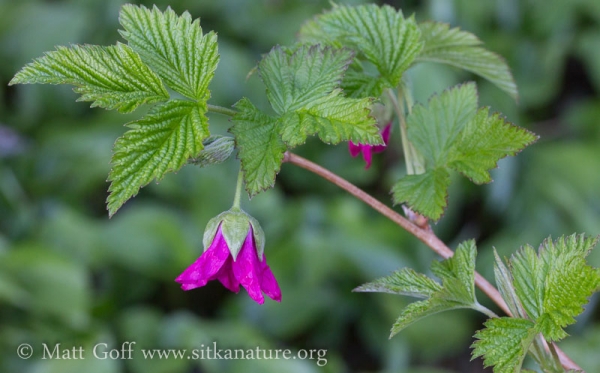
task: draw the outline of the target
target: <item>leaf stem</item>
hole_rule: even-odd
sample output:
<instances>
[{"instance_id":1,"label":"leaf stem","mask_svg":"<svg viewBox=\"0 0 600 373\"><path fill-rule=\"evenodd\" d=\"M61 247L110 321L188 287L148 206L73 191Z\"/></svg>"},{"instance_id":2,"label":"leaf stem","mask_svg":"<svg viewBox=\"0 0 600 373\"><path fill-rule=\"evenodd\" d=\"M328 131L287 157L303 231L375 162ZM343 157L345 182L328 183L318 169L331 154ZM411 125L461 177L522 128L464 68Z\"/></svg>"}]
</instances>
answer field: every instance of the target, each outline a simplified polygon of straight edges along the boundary
<instances>
[{"instance_id":1,"label":"leaf stem","mask_svg":"<svg viewBox=\"0 0 600 373\"><path fill-rule=\"evenodd\" d=\"M473 309L482 313L491 318L498 318L499 316L497 315L492 311L486 307L478 303L476 303L473 308Z\"/></svg>"},{"instance_id":2,"label":"leaf stem","mask_svg":"<svg viewBox=\"0 0 600 373\"><path fill-rule=\"evenodd\" d=\"M392 89L386 89L385 93L386 93L390 100L393 108L399 121L403 151L406 165L407 173L409 175L421 174L425 172L424 161L422 157L408 139L406 119L405 118L405 109L403 101L404 100L403 96L408 94L406 89L399 90L402 93L400 101ZM408 106L410 109L411 105ZM411 103L412 99L410 99Z\"/></svg>"},{"instance_id":3,"label":"leaf stem","mask_svg":"<svg viewBox=\"0 0 600 373\"><path fill-rule=\"evenodd\" d=\"M208 104L207 103L207 107L208 111L217 113L232 117L237 113L235 110L220 106Z\"/></svg>"},{"instance_id":4,"label":"leaf stem","mask_svg":"<svg viewBox=\"0 0 600 373\"><path fill-rule=\"evenodd\" d=\"M240 205L241 197L243 186L243 173L241 169L241 167L238 175L235 194L233 203L232 208L232 209L236 210L240 210L241 209Z\"/></svg>"},{"instance_id":5,"label":"leaf stem","mask_svg":"<svg viewBox=\"0 0 600 373\"><path fill-rule=\"evenodd\" d=\"M328 170L302 157L287 151L284 156L283 162L287 162L305 169L316 174L338 186L364 202L383 215L388 218L424 243L444 259L451 257L454 253L429 229L420 227L412 223L401 215L348 181ZM475 284L480 289L497 305L509 316L513 316L497 289L482 276L477 272L475 272ZM556 353L565 369L583 370L574 362L563 352L556 347Z\"/></svg>"}]
</instances>

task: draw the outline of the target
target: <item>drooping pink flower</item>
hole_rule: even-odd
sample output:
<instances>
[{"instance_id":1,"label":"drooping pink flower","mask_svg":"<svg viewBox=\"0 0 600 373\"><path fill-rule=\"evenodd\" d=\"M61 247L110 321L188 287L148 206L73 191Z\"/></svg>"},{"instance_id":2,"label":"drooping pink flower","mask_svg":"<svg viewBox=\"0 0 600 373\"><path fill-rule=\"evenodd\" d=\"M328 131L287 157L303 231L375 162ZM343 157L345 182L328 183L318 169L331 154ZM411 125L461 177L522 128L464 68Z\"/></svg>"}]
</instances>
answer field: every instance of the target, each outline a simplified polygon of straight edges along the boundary
<instances>
[{"instance_id":1,"label":"drooping pink flower","mask_svg":"<svg viewBox=\"0 0 600 373\"><path fill-rule=\"evenodd\" d=\"M380 153L384 151L386 147L389 142L390 135L392 122L389 122L383 129L381 133L384 143L384 145L380 145L356 144L351 141L349 143L349 151L352 157L356 157L361 152L363 157L366 163L365 169L370 168L372 161L372 153Z\"/></svg>"},{"instance_id":2,"label":"drooping pink flower","mask_svg":"<svg viewBox=\"0 0 600 373\"><path fill-rule=\"evenodd\" d=\"M257 249L253 227L252 223L248 223L246 236L241 247L230 247L224 234L223 224L232 223L225 220L220 222L210 245L199 258L174 280L181 284L182 290L189 290L206 285L208 281L217 279L229 290L238 293L240 283L247 291L250 297L259 304L264 304L263 292L275 301L281 302L281 291L273 273L267 264L265 255ZM235 245L235 236L230 241Z\"/></svg>"}]
</instances>

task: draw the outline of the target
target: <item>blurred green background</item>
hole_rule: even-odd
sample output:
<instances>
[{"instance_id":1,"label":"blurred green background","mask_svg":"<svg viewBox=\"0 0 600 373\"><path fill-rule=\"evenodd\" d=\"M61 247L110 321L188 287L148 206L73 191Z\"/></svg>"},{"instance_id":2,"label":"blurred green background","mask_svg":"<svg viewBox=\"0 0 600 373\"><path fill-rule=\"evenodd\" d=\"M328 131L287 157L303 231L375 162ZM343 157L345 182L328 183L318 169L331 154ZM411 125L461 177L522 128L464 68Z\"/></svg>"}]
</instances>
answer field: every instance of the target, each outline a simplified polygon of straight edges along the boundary
<instances>
[{"instance_id":1,"label":"blurred green background","mask_svg":"<svg viewBox=\"0 0 600 373\"><path fill-rule=\"evenodd\" d=\"M389 328L409 299L385 294L351 293L352 288L407 265L424 272L435 257L426 247L369 208L327 182L291 165L283 165L276 187L244 203L245 209L260 221L266 233L266 254L283 292L283 302L257 305L242 291L235 296L215 281L197 290L183 293L173 279L201 254L202 233L207 220L230 207L238 165L234 157L222 165L200 169L191 165L145 188L109 221L104 205L112 144L125 130L122 124L143 115L141 111L125 116L73 102L77 96L66 86L6 86L20 67L58 45L73 43L114 44L118 38L118 11L124 0L0 0L0 315L0 372L63 373L304 372L399 372L422 373L484 372L481 361L470 362L469 345L484 319L472 311L455 311L429 318L388 341ZM596 0L416 0L387 2L422 20L444 21L479 35L488 48L504 56L513 70L521 94L518 104L489 83L451 68L430 64L417 66L409 71L415 98L422 103L433 93L465 80L477 79L481 103L504 113L509 120L537 132L542 139L516 157L501 161L491 184L479 188L456 176L450 192L449 209L434 229L452 248L465 239L476 238L479 246L478 269L492 280L492 247L507 256L525 242L536 246L546 237L581 232L600 235L600 3ZM221 61L212 85L212 103L228 107L244 95L259 103L265 102L264 90L256 75L245 81L246 74L274 44L291 44L302 21L330 6L326 0L155 0L162 10L169 4L178 14L188 9L194 18L200 17L204 29L218 32ZM315 360L142 360L101 360L90 357L91 347L101 342L118 349L124 341L136 341L136 348L199 348L217 341L220 348L252 348L327 349L327 365L318 367ZM373 168L365 171L362 160L350 158L345 144L334 147L311 141L297 152L331 169L389 203L388 189L405 172L396 132L387 151L375 157ZM600 372L600 314L596 295L561 347L589 372ZM84 346L86 360L43 360L39 348L61 342L63 347ZM19 359L15 351L20 343L30 343L36 351L30 360ZM212 131L224 134L229 125L225 117L210 116ZM589 257L593 265L600 266L599 249Z\"/></svg>"}]
</instances>

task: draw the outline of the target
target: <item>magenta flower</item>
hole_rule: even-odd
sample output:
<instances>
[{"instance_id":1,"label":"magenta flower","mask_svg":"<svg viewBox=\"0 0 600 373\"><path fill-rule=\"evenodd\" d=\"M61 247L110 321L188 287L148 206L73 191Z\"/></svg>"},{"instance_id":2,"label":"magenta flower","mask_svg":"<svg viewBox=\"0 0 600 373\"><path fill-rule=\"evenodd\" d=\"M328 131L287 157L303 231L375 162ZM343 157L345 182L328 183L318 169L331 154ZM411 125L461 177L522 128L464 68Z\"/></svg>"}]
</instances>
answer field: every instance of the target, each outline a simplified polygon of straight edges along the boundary
<instances>
[{"instance_id":1,"label":"magenta flower","mask_svg":"<svg viewBox=\"0 0 600 373\"><path fill-rule=\"evenodd\" d=\"M174 280L181 284L181 288L186 291L206 285L208 281L217 279L229 290L238 293L240 283L247 291L250 297L259 304L264 304L263 292L275 301L281 302L281 292L275 277L266 262L266 258L263 252L264 244L264 235L257 221L244 212L230 210L214 218L208 223L204 238L205 248L209 240L210 245L199 258Z\"/></svg>"},{"instance_id":2,"label":"magenta flower","mask_svg":"<svg viewBox=\"0 0 600 373\"><path fill-rule=\"evenodd\" d=\"M384 128L381 133L382 137L384 141L384 145L380 145L356 144L351 141L349 143L349 151L352 157L356 157L361 152L363 157L366 163L365 169L367 169L371 166L373 153L380 153L384 151L389 141L391 129L392 122L389 122Z\"/></svg>"}]
</instances>

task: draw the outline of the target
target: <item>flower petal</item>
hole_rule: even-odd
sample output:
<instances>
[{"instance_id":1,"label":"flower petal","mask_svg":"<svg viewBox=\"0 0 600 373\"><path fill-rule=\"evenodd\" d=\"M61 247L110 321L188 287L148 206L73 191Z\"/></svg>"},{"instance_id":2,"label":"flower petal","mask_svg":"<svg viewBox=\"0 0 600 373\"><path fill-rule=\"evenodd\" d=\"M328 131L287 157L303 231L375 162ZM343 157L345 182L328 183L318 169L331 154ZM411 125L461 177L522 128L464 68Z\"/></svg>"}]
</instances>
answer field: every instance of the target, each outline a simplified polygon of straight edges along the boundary
<instances>
[{"instance_id":1,"label":"flower petal","mask_svg":"<svg viewBox=\"0 0 600 373\"><path fill-rule=\"evenodd\" d=\"M247 291L250 297L256 302L260 304L264 304L264 298L261 289L261 271L253 236L252 229L250 226L248 234L236 259L232 264L234 276Z\"/></svg>"},{"instance_id":2,"label":"flower petal","mask_svg":"<svg viewBox=\"0 0 600 373\"><path fill-rule=\"evenodd\" d=\"M281 291L276 279L270 268L266 262L266 257L263 253L263 259L260 263L261 271L261 280L260 285L263 292L272 299L278 302L282 301L281 300Z\"/></svg>"},{"instance_id":3,"label":"flower petal","mask_svg":"<svg viewBox=\"0 0 600 373\"><path fill-rule=\"evenodd\" d=\"M236 293L239 292L239 283L234 275L232 266L233 260L232 256L229 256L225 263L216 275L217 279L229 290Z\"/></svg>"},{"instance_id":4,"label":"flower petal","mask_svg":"<svg viewBox=\"0 0 600 373\"><path fill-rule=\"evenodd\" d=\"M363 159L364 159L366 164L365 169L366 169L370 168L372 161L372 150L373 146L364 146L362 150Z\"/></svg>"},{"instance_id":5,"label":"flower petal","mask_svg":"<svg viewBox=\"0 0 600 373\"><path fill-rule=\"evenodd\" d=\"M216 278L217 274L225 264L227 259L231 256L223 236L219 227L211 245L197 260L175 279L176 282L180 283L183 290L189 290L206 285L207 282Z\"/></svg>"},{"instance_id":6,"label":"flower petal","mask_svg":"<svg viewBox=\"0 0 600 373\"><path fill-rule=\"evenodd\" d=\"M361 144L356 144L351 141L348 142L349 151L352 157L355 157L361 152L362 146Z\"/></svg>"},{"instance_id":7,"label":"flower petal","mask_svg":"<svg viewBox=\"0 0 600 373\"><path fill-rule=\"evenodd\" d=\"M378 153L383 152L387 146L389 142L391 131L392 122L389 122L384 128L381 133L384 143L384 145L379 145L373 146L373 152Z\"/></svg>"}]
</instances>

